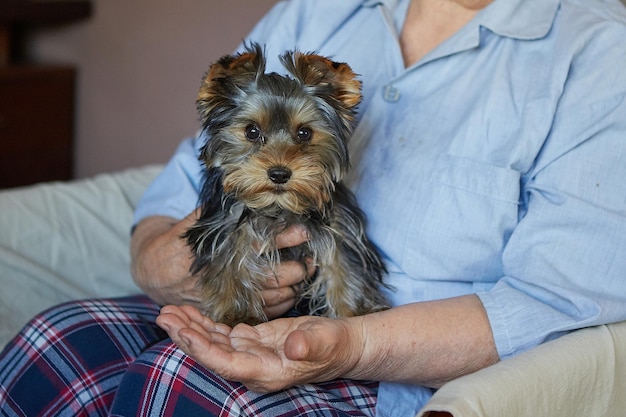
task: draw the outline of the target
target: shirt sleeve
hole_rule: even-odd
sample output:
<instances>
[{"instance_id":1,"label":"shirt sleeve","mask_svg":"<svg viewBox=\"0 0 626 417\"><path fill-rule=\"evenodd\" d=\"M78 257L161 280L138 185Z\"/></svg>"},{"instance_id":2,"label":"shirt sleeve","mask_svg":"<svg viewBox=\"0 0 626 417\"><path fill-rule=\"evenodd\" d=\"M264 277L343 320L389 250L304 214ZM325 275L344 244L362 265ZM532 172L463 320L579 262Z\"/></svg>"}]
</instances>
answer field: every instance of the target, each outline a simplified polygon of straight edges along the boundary
<instances>
[{"instance_id":1,"label":"shirt sleeve","mask_svg":"<svg viewBox=\"0 0 626 417\"><path fill-rule=\"evenodd\" d=\"M596 29L592 39L576 45L550 133L532 169L522 179L520 222L511 236L503 254L504 276L491 290L479 294L489 317L498 351L502 358L516 354L574 329L619 321L626 319L626 73L622 63L626 62L626 48L623 43L626 32L623 25L608 30Z\"/></svg>"},{"instance_id":2,"label":"shirt sleeve","mask_svg":"<svg viewBox=\"0 0 626 417\"><path fill-rule=\"evenodd\" d=\"M137 224L144 218L152 216L166 216L178 219L182 219L197 207L201 184L203 168L199 160L200 149L204 136L199 134L199 137L185 139L181 143L172 157L161 172L146 190L135 209L133 225Z\"/></svg>"}]
</instances>

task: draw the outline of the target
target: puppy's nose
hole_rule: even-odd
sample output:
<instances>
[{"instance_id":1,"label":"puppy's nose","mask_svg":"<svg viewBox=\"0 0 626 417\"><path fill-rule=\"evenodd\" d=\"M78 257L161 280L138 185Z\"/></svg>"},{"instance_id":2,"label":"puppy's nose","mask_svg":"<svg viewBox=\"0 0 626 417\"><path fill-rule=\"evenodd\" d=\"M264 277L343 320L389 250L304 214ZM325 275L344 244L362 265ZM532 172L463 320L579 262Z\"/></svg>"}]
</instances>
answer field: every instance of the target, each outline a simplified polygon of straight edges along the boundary
<instances>
[{"instance_id":1,"label":"puppy's nose","mask_svg":"<svg viewBox=\"0 0 626 417\"><path fill-rule=\"evenodd\" d=\"M290 178L292 174L291 170L285 167L281 166L276 166L271 168L267 171L269 179L276 184L285 184Z\"/></svg>"}]
</instances>

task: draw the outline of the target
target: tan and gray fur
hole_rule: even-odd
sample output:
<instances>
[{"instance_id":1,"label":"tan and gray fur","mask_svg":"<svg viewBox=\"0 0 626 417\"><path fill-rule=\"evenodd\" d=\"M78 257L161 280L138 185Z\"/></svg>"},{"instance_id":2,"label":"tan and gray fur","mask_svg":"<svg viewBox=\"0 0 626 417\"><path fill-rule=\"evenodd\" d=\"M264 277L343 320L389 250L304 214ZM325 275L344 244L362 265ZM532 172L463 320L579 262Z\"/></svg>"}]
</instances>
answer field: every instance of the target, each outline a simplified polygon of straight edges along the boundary
<instances>
[{"instance_id":1,"label":"tan and gray fur","mask_svg":"<svg viewBox=\"0 0 626 417\"><path fill-rule=\"evenodd\" d=\"M264 282L275 277L273 271L282 258L302 260L309 255L317 267L317 273L303 284L299 304L307 313L338 317L359 315L387 308L387 303L380 291L385 268L375 247L365 235L365 219L352 194L341 182L349 167L347 143L355 124L355 110L361 99L360 82L349 66L312 53L287 52L279 58L290 76L265 72L264 52L258 44L251 44L240 54L225 56L211 66L203 80L197 101L201 123L209 138L203 146L200 157L206 169L200 200L201 217L184 235L195 256L191 271L200 275L199 283L204 303L201 311L214 320L232 325L242 322L254 324L267 320L260 291ZM275 248L275 236L295 224L304 225L311 240L297 248L282 251Z\"/></svg>"}]
</instances>

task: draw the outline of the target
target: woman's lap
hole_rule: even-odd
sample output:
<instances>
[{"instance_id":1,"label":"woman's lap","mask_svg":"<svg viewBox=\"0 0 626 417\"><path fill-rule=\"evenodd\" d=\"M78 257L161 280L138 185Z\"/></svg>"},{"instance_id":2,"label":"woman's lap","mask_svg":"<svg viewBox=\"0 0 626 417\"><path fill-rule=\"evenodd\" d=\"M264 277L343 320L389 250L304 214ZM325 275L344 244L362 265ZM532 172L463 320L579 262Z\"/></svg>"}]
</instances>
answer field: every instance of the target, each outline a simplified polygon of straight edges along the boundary
<instances>
[{"instance_id":1,"label":"woman's lap","mask_svg":"<svg viewBox=\"0 0 626 417\"><path fill-rule=\"evenodd\" d=\"M337 380L315 385L305 385L270 394L261 394L249 391L241 384L227 381L197 365L193 359L183 353L168 339L148 349L130 366L124 376L112 409L112 416L218 416L249 416L260 415L276 417L297 416L368 416L374 414L377 387L377 383L367 383L345 380Z\"/></svg>"},{"instance_id":2,"label":"woman's lap","mask_svg":"<svg viewBox=\"0 0 626 417\"><path fill-rule=\"evenodd\" d=\"M175 346L154 323L159 307L143 296L104 300L91 300L69 303L50 309L34 318L0 354L0 415L17 416L100 416L104 415L125 416L219 415L230 416L268 415L272 416L321 415L338 416L356 415L365 416L374 414L377 384L340 380L314 385L306 385L272 394L259 394L248 391L242 385L224 380L199 366Z\"/></svg>"},{"instance_id":3,"label":"woman's lap","mask_svg":"<svg viewBox=\"0 0 626 417\"><path fill-rule=\"evenodd\" d=\"M146 297L140 296L106 300L90 300L67 303L48 310L35 317L5 348L0 355L0 415L14 415L71 416L106 415L123 374L127 368L141 352L164 337L154 323L159 308Z\"/></svg>"}]
</instances>

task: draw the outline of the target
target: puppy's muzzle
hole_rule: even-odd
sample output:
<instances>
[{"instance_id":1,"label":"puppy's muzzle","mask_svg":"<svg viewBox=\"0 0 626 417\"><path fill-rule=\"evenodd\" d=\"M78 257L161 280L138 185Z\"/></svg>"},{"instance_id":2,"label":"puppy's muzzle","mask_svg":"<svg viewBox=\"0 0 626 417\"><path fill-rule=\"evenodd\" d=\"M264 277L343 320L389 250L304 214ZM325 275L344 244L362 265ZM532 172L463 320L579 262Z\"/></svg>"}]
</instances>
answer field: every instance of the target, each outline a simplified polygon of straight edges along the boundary
<instances>
[{"instance_id":1,"label":"puppy's muzzle","mask_svg":"<svg viewBox=\"0 0 626 417\"><path fill-rule=\"evenodd\" d=\"M286 167L280 166L276 166L271 168L267 170L268 177L273 183L278 184L284 184L289 181L292 175L292 171Z\"/></svg>"}]
</instances>

